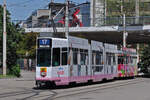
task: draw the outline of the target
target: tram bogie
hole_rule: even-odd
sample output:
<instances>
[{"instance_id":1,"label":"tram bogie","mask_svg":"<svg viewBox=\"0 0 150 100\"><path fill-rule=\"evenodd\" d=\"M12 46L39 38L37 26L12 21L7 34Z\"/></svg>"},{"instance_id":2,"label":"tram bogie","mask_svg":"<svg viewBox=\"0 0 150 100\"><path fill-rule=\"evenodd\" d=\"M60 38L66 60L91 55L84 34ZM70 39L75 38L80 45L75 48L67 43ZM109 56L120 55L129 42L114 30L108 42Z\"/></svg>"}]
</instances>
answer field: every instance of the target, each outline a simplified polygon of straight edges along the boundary
<instances>
[{"instance_id":1,"label":"tram bogie","mask_svg":"<svg viewBox=\"0 0 150 100\"><path fill-rule=\"evenodd\" d=\"M50 86L57 85L68 85L71 83L77 83L94 82L101 81L105 79L112 79L116 77L132 76L136 75L135 73L131 73L121 74L120 73L122 70L120 66L125 66L125 63L119 64L118 64L120 60L121 55L125 53L129 53L130 52L118 51L117 46L118 45L108 44L104 44L104 43L91 40L90 42L86 39L79 38L75 37L70 37L67 39L58 38L44 37L39 37L37 40L38 47L37 49L37 53L36 60L37 58L36 75L36 85L39 86L43 84L50 85ZM135 63L130 64L136 68L136 58L131 60ZM130 54L134 56L130 57L130 59L136 57L135 51L133 50L127 50L130 51L134 51L134 53ZM123 71L127 71L129 70L125 70Z\"/></svg>"}]
</instances>

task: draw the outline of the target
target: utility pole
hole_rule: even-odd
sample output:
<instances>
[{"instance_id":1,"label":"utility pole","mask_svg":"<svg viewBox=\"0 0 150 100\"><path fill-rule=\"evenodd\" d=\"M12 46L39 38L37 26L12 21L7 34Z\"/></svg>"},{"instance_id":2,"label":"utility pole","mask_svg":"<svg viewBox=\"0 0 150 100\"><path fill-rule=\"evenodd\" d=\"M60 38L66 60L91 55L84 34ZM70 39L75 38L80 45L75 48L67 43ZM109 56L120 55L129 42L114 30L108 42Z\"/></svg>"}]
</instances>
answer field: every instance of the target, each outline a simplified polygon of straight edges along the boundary
<instances>
[{"instance_id":1,"label":"utility pole","mask_svg":"<svg viewBox=\"0 0 150 100\"><path fill-rule=\"evenodd\" d=\"M123 8L124 0L120 0L121 6L121 17L123 20L122 19L123 25L123 47L126 48L126 40L128 33L126 31L126 16L124 12L124 8L123 10L124 6Z\"/></svg>"},{"instance_id":2,"label":"utility pole","mask_svg":"<svg viewBox=\"0 0 150 100\"><path fill-rule=\"evenodd\" d=\"M50 7L49 16L50 21L52 18L52 7ZM53 0L51 0L50 4L54 3L53 2Z\"/></svg>"},{"instance_id":3,"label":"utility pole","mask_svg":"<svg viewBox=\"0 0 150 100\"><path fill-rule=\"evenodd\" d=\"M126 31L126 17L124 13L123 15L123 47L126 48L126 40L128 33Z\"/></svg>"},{"instance_id":4,"label":"utility pole","mask_svg":"<svg viewBox=\"0 0 150 100\"><path fill-rule=\"evenodd\" d=\"M69 0L66 0L66 7L65 20L65 35L68 40L69 34Z\"/></svg>"},{"instance_id":5,"label":"utility pole","mask_svg":"<svg viewBox=\"0 0 150 100\"><path fill-rule=\"evenodd\" d=\"M4 0L3 3L4 3L3 6L3 74L5 77L6 73L7 65L6 63L7 57L6 50L7 52L6 47L6 34L7 36L6 29L6 0Z\"/></svg>"},{"instance_id":6,"label":"utility pole","mask_svg":"<svg viewBox=\"0 0 150 100\"><path fill-rule=\"evenodd\" d=\"M122 0L120 0L121 6L121 15L123 15L123 5L124 1Z\"/></svg>"},{"instance_id":7,"label":"utility pole","mask_svg":"<svg viewBox=\"0 0 150 100\"><path fill-rule=\"evenodd\" d=\"M91 19L90 17L90 23L91 25L89 26L93 27L94 25L94 8L95 0L91 0L90 7L90 15Z\"/></svg>"},{"instance_id":8,"label":"utility pole","mask_svg":"<svg viewBox=\"0 0 150 100\"><path fill-rule=\"evenodd\" d=\"M135 8L136 18L135 23L138 24L139 22L139 14L140 16L139 12L140 14L139 7L139 3L140 1L139 0L135 0L136 3L135 6L136 4Z\"/></svg>"},{"instance_id":9,"label":"utility pole","mask_svg":"<svg viewBox=\"0 0 150 100\"><path fill-rule=\"evenodd\" d=\"M104 14L105 19L104 24L106 25L107 12L107 0L105 0L104 6L105 5L104 7L105 11L105 16Z\"/></svg>"},{"instance_id":10,"label":"utility pole","mask_svg":"<svg viewBox=\"0 0 150 100\"><path fill-rule=\"evenodd\" d=\"M123 16L124 12L123 9L123 5L124 1L122 0L120 0L120 15L121 19L119 20L121 20L121 24L123 24Z\"/></svg>"}]
</instances>

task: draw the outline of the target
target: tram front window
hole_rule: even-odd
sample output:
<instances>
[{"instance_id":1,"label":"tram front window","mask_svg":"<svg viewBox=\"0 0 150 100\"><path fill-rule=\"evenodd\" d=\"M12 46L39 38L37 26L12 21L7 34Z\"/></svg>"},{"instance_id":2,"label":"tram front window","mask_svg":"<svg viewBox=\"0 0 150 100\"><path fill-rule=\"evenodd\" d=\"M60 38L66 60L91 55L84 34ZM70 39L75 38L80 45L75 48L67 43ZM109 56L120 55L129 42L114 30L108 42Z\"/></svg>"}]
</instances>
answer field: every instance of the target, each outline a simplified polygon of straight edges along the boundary
<instances>
[{"instance_id":1,"label":"tram front window","mask_svg":"<svg viewBox=\"0 0 150 100\"><path fill-rule=\"evenodd\" d=\"M37 65L38 67L42 67L47 66L48 68L51 64L51 49L39 49L37 55Z\"/></svg>"}]
</instances>

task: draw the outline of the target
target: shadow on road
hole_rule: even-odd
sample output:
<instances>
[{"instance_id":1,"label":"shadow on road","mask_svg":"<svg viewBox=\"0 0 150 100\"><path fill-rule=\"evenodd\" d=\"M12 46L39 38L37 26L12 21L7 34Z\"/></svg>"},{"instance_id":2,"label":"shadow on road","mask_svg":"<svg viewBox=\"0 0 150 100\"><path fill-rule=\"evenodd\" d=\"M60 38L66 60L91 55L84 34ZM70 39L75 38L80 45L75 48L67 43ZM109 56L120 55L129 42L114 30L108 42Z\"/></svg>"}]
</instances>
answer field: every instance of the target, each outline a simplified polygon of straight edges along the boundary
<instances>
[{"instance_id":1,"label":"shadow on road","mask_svg":"<svg viewBox=\"0 0 150 100\"><path fill-rule=\"evenodd\" d=\"M50 87L45 85L39 88L37 87L32 88L35 90L47 90L51 89L49 90L63 89L67 89L71 88L82 87L86 86L99 84L103 84L116 81L119 80L131 80L135 78L133 77L129 77L131 78L120 78L109 80L105 80L98 82L93 82L81 83L75 84L77 83L73 83L69 85L57 86L52 86ZM144 76L147 77L148 79L148 76ZM149 77L150 79L150 76Z\"/></svg>"},{"instance_id":2,"label":"shadow on road","mask_svg":"<svg viewBox=\"0 0 150 100\"><path fill-rule=\"evenodd\" d=\"M41 88L35 87L32 89L36 90L50 90L48 89L52 90L61 89L66 89L80 87L87 86L91 85L102 84L115 81L116 80L103 80L105 81L95 82L81 83L75 84L77 83L70 84L70 85L56 86L49 87L44 85L45 86L39 87Z\"/></svg>"}]
</instances>

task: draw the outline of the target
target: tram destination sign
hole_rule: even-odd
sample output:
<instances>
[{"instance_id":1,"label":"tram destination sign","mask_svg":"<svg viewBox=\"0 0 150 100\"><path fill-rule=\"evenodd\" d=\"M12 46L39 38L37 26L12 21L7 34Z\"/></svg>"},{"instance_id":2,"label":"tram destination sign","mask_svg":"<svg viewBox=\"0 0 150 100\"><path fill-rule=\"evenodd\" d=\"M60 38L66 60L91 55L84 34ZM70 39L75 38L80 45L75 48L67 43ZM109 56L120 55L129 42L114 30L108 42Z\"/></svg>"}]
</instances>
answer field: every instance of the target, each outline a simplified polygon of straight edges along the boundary
<instances>
[{"instance_id":1,"label":"tram destination sign","mask_svg":"<svg viewBox=\"0 0 150 100\"><path fill-rule=\"evenodd\" d=\"M38 47L41 48L50 48L51 46L51 39L39 39L38 42Z\"/></svg>"}]
</instances>

